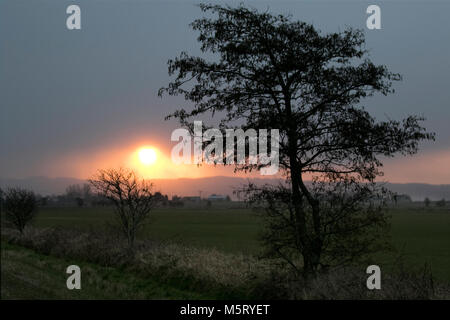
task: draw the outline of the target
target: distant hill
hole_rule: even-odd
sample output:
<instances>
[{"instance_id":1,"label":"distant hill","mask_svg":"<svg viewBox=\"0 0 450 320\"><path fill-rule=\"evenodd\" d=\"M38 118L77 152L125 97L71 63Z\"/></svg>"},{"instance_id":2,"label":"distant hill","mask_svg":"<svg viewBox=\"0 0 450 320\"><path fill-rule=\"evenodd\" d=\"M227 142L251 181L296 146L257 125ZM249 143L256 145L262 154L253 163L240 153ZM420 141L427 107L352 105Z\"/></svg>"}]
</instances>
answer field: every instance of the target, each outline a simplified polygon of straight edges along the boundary
<instances>
[{"instance_id":1,"label":"distant hill","mask_svg":"<svg viewBox=\"0 0 450 320\"><path fill-rule=\"evenodd\" d=\"M197 196L201 194L203 198L214 193L219 194L228 195L235 199L237 198L233 195L233 191L240 186L246 184L249 180L258 185L267 184L278 184L280 180L277 179L255 178L248 179L235 177L218 176L193 179L188 178L172 179L156 179L152 180L155 186L155 190L171 196L175 195L182 196ZM86 180L66 177L59 178L37 177L32 177L23 179L6 179L0 178L0 187L11 186L19 186L29 188L42 195L59 194L64 193L67 186L73 184L81 184L86 183ZM422 201L426 196L432 200L439 200L443 198L450 200L450 184L442 185L437 185L418 183L408 183L404 184L396 183L388 183L386 186L391 190L400 194L409 194L414 201Z\"/></svg>"}]
</instances>

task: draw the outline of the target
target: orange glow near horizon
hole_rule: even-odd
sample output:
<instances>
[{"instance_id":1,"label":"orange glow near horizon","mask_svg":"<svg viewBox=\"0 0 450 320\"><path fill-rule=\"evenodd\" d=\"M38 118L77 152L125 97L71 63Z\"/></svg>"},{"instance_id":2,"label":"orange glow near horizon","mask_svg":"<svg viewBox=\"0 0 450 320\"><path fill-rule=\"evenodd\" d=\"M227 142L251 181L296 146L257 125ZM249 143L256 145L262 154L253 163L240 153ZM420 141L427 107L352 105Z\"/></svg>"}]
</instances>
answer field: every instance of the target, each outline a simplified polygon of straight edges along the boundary
<instances>
[{"instance_id":1,"label":"orange glow near horizon","mask_svg":"<svg viewBox=\"0 0 450 320\"><path fill-rule=\"evenodd\" d=\"M61 177L72 177L82 179L86 179L92 177L98 169L125 167L134 170L142 177L146 179L166 179L189 178L199 178L217 176L256 177L265 178L257 173L247 174L241 172L235 173L233 166L213 165L203 164L199 166L195 164L177 164L173 163L170 153L170 149L154 142L146 141L138 141L135 143L118 147L105 146L101 149L91 150L81 150L55 157L50 161L43 163L40 171L43 175L54 178ZM274 178L274 176L264 176L268 178Z\"/></svg>"},{"instance_id":2,"label":"orange glow near horizon","mask_svg":"<svg viewBox=\"0 0 450 320\"><path fill-rule=\"evenodd\" d=\"M49 157L48 161L42 162L38 170L40 175L44 175L48 177L72 177L82 179L91 178L98 169L124 167L132 169L145 179L167 179L190 178L200 178L218 176L227 176L257 178L277 178L281 176L262 176L256 172L249 174L239 172L235 173L232 166L217 165L175 164L171 158L171 145L160 144L155 141L138 140L131 143L119 145L103 145L101 149L87 150L75 150L67 154ZM437 184L450 184L450 150L422 152L412 157L404 157L400 156L393 159L386 159L383 169L386 175L379 180L397 183L409 183L413 182Z\"/></svg>"}]
</instances>

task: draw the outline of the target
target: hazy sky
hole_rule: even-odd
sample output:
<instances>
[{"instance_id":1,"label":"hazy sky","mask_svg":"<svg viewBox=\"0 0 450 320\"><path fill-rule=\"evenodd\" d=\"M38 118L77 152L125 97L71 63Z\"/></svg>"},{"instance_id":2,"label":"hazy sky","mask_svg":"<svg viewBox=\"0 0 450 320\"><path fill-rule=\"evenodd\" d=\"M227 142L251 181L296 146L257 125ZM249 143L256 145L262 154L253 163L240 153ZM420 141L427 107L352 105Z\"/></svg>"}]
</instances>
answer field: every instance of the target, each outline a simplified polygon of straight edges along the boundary
<instances>
[{"instance_id":1,"label":"hazy sky","mask_svg":"<svg viewBox=\"0 0 450 320\"><path fill-rule=\"evenodd\" d=\"M196 35L187 25L202 14L193 1L105 1L65 1L61 0L41 1L1 0L0 5L0 66L1 154L0 177L54 176L70 176L84 178L99 167L124 163L140 145L150 145L158 148L166 161L174 144L170 140L170 134L179 124L175 121L163 121L164 116L187 103L178 98L167 97L160 99L157 95L157 90L168 83L167 60L176 56L183 50L196 54L200 53ZM386 64L392 71L401 73L405 79L400 83L395 84L396 94L387 97L378 96L362 102L369 111L381 119L391 118L398 119L412 113L422 114L427 117L426 127L437 134L436 142L423 144L419 155L412 158L400 157L386 161L386 178L394 182L450 183L450 61L450 1L243 1L254 7L269 10L274 13L291 13L294 18L310 22L323 31L335 31L350 26L364 29L367 36L367 46L375 63ZM232 173L223 170L188 168L162 171L158 174L169 176L197 176ZM373 3L379 4L382 11L382 30L368 30L365 25L367 16L366 7ZM74 3L81 7L81 30L69 31L66 27L66 7Z\"/></svg>"}]
</instances>

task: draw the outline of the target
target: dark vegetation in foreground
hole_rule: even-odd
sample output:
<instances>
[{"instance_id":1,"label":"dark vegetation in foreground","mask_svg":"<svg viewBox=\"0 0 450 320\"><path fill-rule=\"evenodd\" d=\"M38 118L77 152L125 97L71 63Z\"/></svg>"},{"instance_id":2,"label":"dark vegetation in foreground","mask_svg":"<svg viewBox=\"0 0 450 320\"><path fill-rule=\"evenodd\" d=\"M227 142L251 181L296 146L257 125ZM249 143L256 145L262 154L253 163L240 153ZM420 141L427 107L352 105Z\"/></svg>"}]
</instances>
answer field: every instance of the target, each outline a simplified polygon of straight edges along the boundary
<instances>
[{"instance_id":1,"label":"dark vegetation in foreground","mask_svg":"<svg viewBox=\"0 0 450 320\"><path fill-rule=\"evenodd\" d=\"M250 209L245 209L238 203L224 204L214 204L212 208L191 207L187 208L156 208L147 224L138 235L140 240L152 239L159 242L171 241L183 245L209 249L214 249L231 254L259 255L264 247L258 239L264 226L262 218ZM433 273L437 280L450 282L450 242L448 241L450 232L450 212L448 208L425 208L422 202L409 205L399 205L394 208L390 208L389 213L392 217L390 240L395 252L387 252L373 257L374 264L380 265L383 271L395 260L395 255L401 254L407 266L422 266L427 262L432 269ZM33 225L40 228L54 227L75 228L86 230L101 228L106 224L113 223L114 212L112 207L94 207L78 208L41 208Z\"/></svg>"},{"instance_id":2,"label":"dark vegetation in foreground","mask_svg":"<svg viewBox=\"0 0 450 320\"><path fill-rule=\"evenodd\" d=\"M1 256L2 260L1 271L1 299L131 299L206 299L210 296L204 296L164 285L150 278L144 278L131 273L124 273L118 268L100 266L95 264L53 257L37 253L32 250L2 242ZM72 263L82 266L82 290L67 290L65 284L67 275L64 270Z\"/></svg>"},{"instance_id":3,"label":"dark vegetation in foreground","mask_svg":"<svg viewBox=\"0 0 450 320\"><path fill-rule=\"evenodd\" d=\"M126 241L110 234L108 230L84 231L59 228L28 228L23 235L12 229L2 228L2 298L92 298L159 299L357 299L449 299L450 293L449 288L433 282L431 272L426 268L413 272L405 269L400 260L390 274L383 274L382 290L369 291L366 287L366 279L365 268L355 266L332 271L326 274L320 274L308 284L292 278L288 272L281 271L275 260L259 259L249 255L235 254L228 254L212 249L203 249L167 242L143 240L137 242L134 250L130 251ZM82 293L69 294L69 290L65 289L65 268L74 262L81 267L83 280ZM22 284L35 285L35 291L16 288ZM62 291L55 287L55 281L61 283ZM31 269L17 279L24 268Z\"/></svg>"}]
</instances>

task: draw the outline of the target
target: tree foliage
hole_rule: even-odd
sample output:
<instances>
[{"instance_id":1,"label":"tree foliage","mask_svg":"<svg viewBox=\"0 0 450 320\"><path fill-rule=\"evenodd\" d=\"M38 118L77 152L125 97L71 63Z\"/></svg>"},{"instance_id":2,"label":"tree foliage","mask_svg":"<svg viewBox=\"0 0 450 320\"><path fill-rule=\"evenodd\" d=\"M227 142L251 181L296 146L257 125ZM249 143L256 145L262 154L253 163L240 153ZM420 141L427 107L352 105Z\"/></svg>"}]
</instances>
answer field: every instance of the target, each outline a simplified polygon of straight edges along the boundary
<instances>
[{"instance_id":1,"label":"tree foliage","mask_svg":"<svg viewBox=\"0 0 450 320\"><path fill-rule=\"evenodd\" d=\"M339 254L343 256L336 260L346 260L345 255L351 258L361 251L348 250L346 244L356 244L356 240L366 237L367 225L385 225L386 218L381 212L377 217L369 205L352 205L352 211L337 209L334 204L340 201L340 207L347 208L349 199L371 200L370 194L383 194L373 183L376 177L381 176L382 157L391 157L397 154L410 155L416 153L420 141L435 138L421 124L423 117L413 115L399 121L390 119L378 122L361 104L362 100L377 93L385 95L393 92L392 83L401 79L400 75L389 71L385 66L376 65L369 60L363 32L349 28L341 32L322 34L313 25L293 20L287 16L261 12L241 6L235 7L201 4L199 8L215 17L197 19L191 25L198 33L202 52L208 53L211 60L183 53L168 62L168 72L175 78L167 87L160 89L159 94L180 95L194 104L192 110L181 109L168 116L177 118L188 128L192 127L190 120L204 113L221 114L220 128L280 129L280 164L289 186L279 192L272 190L259 190L259 196L267 196L265 200L274 214L282 213L289 216L289 228L280 229L280 233L295 240L295 247L301 255L304 274L311 274ZM261 169L261 165L248 163L236 167L243 170ZM270 201L280 202L283 198L283 210L271 207ZM321 180L325 182L309 186L304 179ZM326 183L331 184L321 193L315 189L319 184L323 190ZM364 216L359 215L361 211L367 211Z\"/></svg>"},{"instance_id":2,"label":"tree foliage","mask_svg":"<svg viewBox=\"0 0 450 320\"><path fill-rule=\"evenodd\" d=\"M302 209L306 217L305 226L306 230L313 230L321 236L321 248L305 248L299 229L293 197L290 186L285 184L257 186L253 184L248 185L242 190L246 199L252 206L260 211L265 222L265 228L261 236L266 249L266 254L270 257L276 256L282 258L297 274L301 274L303 265L302 254L307 250L320 250L321 255L317 266L324 270L328 270L333 267L342 267L362 261L367 262L373 252L390 248L387 217L383 209L386 201L389 197L389 191L372 183L361 184L349 179L343 179L332 182L325 180L315 180L308 185L312 197L318 201L321 221L319 229L315 230L312 207L304 201Z\"/></svg>"}]
</instances>

